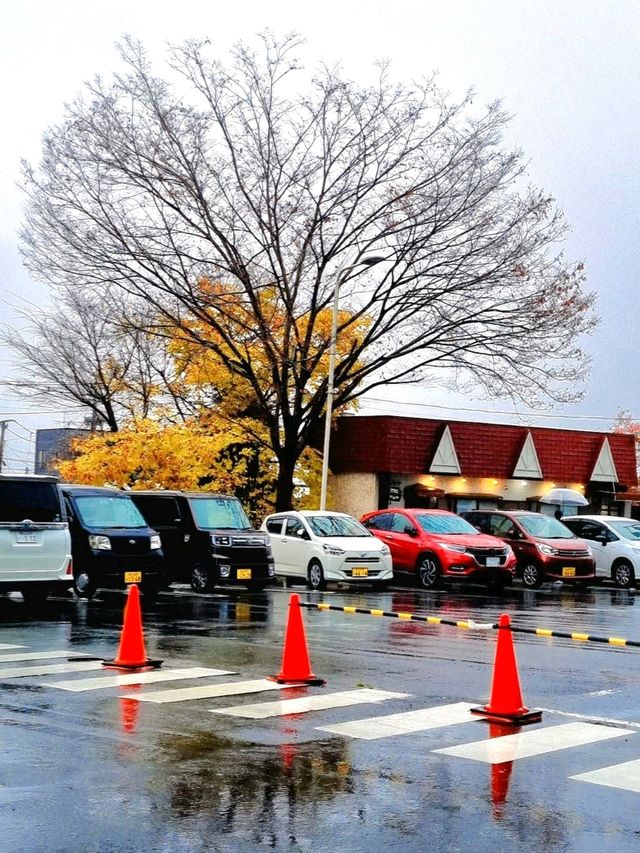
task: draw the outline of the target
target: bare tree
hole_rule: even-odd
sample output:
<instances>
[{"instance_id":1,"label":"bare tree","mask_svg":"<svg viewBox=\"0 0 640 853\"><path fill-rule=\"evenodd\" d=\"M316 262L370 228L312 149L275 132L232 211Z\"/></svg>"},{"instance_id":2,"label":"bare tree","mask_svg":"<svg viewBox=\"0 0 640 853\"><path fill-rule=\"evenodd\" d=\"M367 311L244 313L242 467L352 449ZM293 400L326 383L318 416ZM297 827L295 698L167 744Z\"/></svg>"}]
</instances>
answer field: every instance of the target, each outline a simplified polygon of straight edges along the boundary
<instances>
[{"instance_id":1,"label":"bare tree","mask_svg":"<svg viewBox=\"0 0 640 853\"><path fill-rule=\"evenodd\" d=\"M212 348L231 371L249 382L269 431L279 466L278 507L290 505L295 462L318 426L327 399L326 354L331 335L320 320L330 305L339 268L341 305L348 309L337 328L340 337L351 324L367 322L367 328L335 365L336 406L381 384L433 381L440 375L460 388L471 382L492 396L509 395L529 402L574 399L587 362L575 341L593 326L592 297L583 291L583 265L566 262L558 248L566 227L551 198L526 184L522 153L503 150L502 134L507 117L498 103L476 111L469 97L455 104L430 79L407 86L393 82L387 67L381 65L376 85L362 87L343 77L340 68L322 67L310 77L294 58L301 41L294 36L278 40L266 34L256 50L237 44L228 63L209 58L209 44L190 42L171 51L172 83L155 75L140 44L128 39L121 52L126 69L107 84L98 80L68 109L64 122L46 134L41 168L24 167L24 182L29 201L22 246L29 269L55 286L89 288L96 294L109 284L138 299L201 345ZM215 294L199 285L203 278L224 282ZM359 261L382 255L387 261L367 269ZM236 307L240 300L249 319L239 327Z\"/></svg>"},{"instance_id":2,"label":"bare tree","mask_svg":"<svg viewBox=\"0 0 640 853\"><path fill-rule=\"evenodd\" d=\"M66 290L51 311L23 305L18 311L27 324L24 329L9 328L0 333L0 340L18 356L14 362L12 375L1 381L1 385L17 390L23 398L38 403L70 403L90 412L94 423L111 431L117 431L123 419L147 416L158 399L167 393L166 377L171 369L163 339L144 330L141 318L131 324L132 314L122 313L122 305L117 306L104 295L98 299L80 290Z\"/></svg>"}]
</instances>

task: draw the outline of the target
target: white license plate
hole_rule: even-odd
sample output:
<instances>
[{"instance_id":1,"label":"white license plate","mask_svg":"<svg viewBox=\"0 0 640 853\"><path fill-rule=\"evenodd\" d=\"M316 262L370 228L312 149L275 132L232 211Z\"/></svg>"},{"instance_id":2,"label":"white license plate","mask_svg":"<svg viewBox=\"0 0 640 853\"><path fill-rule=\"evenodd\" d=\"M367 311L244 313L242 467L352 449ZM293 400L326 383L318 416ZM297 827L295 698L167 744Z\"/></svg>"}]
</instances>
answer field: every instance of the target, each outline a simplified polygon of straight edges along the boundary
<instances>
[{"instance_id":1,"label":"white license plate","mask_svg":"<svg viewBox=\"0 0 640 853\"><path fill-rule=\"evenodd\" d=\"M486 566L489 567L496 567L500 566L500 558L498 557L487 557L486 560Z\"/></svg>"},{"instance_id":2,"label":"white license plate","mask_svg":"<svg viewBox=\"0 0 640 853\"><path fill-rule=\"evenodd\" d=\"M16 532L16 542L21 544L36 543L37 541L37 533L32 533Z\"/></svg>"}]
</instances>

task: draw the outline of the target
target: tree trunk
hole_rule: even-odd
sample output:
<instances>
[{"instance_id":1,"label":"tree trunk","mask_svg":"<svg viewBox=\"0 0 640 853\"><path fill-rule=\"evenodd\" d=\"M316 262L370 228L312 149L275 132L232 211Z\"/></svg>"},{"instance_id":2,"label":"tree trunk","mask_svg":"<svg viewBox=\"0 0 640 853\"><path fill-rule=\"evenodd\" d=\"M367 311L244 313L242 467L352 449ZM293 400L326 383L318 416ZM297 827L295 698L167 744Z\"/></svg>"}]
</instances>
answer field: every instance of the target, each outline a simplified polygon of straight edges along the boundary
<instances>
[{"instance_id":1,"label":"tree trunk","mask_svg":"<svg viewBox=\"0 0 640 853\"><path fill-rule=\"evenodd\" d=\"M279 467L276 494L276 502L275 511L285 511L291 509L292 505L294 486L294 472L297 459L295 448L282 447L278 454L278 461Z\"/></svg>"}]
</instances>

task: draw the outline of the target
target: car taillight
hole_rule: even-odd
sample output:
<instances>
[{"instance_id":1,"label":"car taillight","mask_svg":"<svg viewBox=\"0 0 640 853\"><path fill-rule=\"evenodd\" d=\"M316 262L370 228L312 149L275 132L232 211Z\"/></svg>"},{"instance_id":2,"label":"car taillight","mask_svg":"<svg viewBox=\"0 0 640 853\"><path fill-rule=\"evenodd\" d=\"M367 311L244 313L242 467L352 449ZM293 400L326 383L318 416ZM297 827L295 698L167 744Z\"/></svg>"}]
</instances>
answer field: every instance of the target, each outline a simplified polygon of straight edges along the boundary
<instances>
[{"instance_id":1,"label":"car taillight","mask_svg":"<svg viewBox=\"0 0 640 853\"><path fill-rule=\"evenodd\" d=\"M73 560L69 559L66 571L66 575L70 575L70 577L73 573L72 568L72 561Z\"/></svg>"}]
</instances>

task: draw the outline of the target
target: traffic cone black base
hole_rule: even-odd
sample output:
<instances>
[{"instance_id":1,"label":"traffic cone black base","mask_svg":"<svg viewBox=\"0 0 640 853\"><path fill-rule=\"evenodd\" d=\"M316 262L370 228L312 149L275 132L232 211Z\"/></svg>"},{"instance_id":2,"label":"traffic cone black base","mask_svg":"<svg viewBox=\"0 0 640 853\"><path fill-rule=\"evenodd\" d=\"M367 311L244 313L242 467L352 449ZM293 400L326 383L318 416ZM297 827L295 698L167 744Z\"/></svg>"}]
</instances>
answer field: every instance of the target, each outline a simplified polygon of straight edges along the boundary
<instances>
[{"instance_id":1,"label":"traffic cone black base","mask_svg":"<svg viewBox=\"0 0 640 853\"><path fill-rule=\"evenodd\" d=\"M112 660L103 660L102 665L108 668L121 669L129 671L145 670L159 668L163 662L162 660L147 660L142 663L132 664L118 662L114 659Z\"/></svg>"},{"instance_id":2,"label":"traffic cone black base","mask_svg":"<svg viewBox=\"0 0 640 853\"><path fill-rule=\"evenodd\" d=\"M276 676L267 677L267 680L271 680L279 684L305 685L314 686L320 686L326 684L326 680L321 678L315 677L301 679L299 678L293 680Z\"/></svg>"},{"instance_id":3,"label":"traffic cone black base","mask_svg":"<svg viewBox=\"0 0 640 853\"><path fill-rule=\"evenodd\" d=\"M539 722L542 717L542 710L529 710L519 714L497 713L484 707L470 708L470 713L477 715L482 716L489 721L502 723L506 725L511 725L516 726Z\"/></svg>"}]
</instances>

